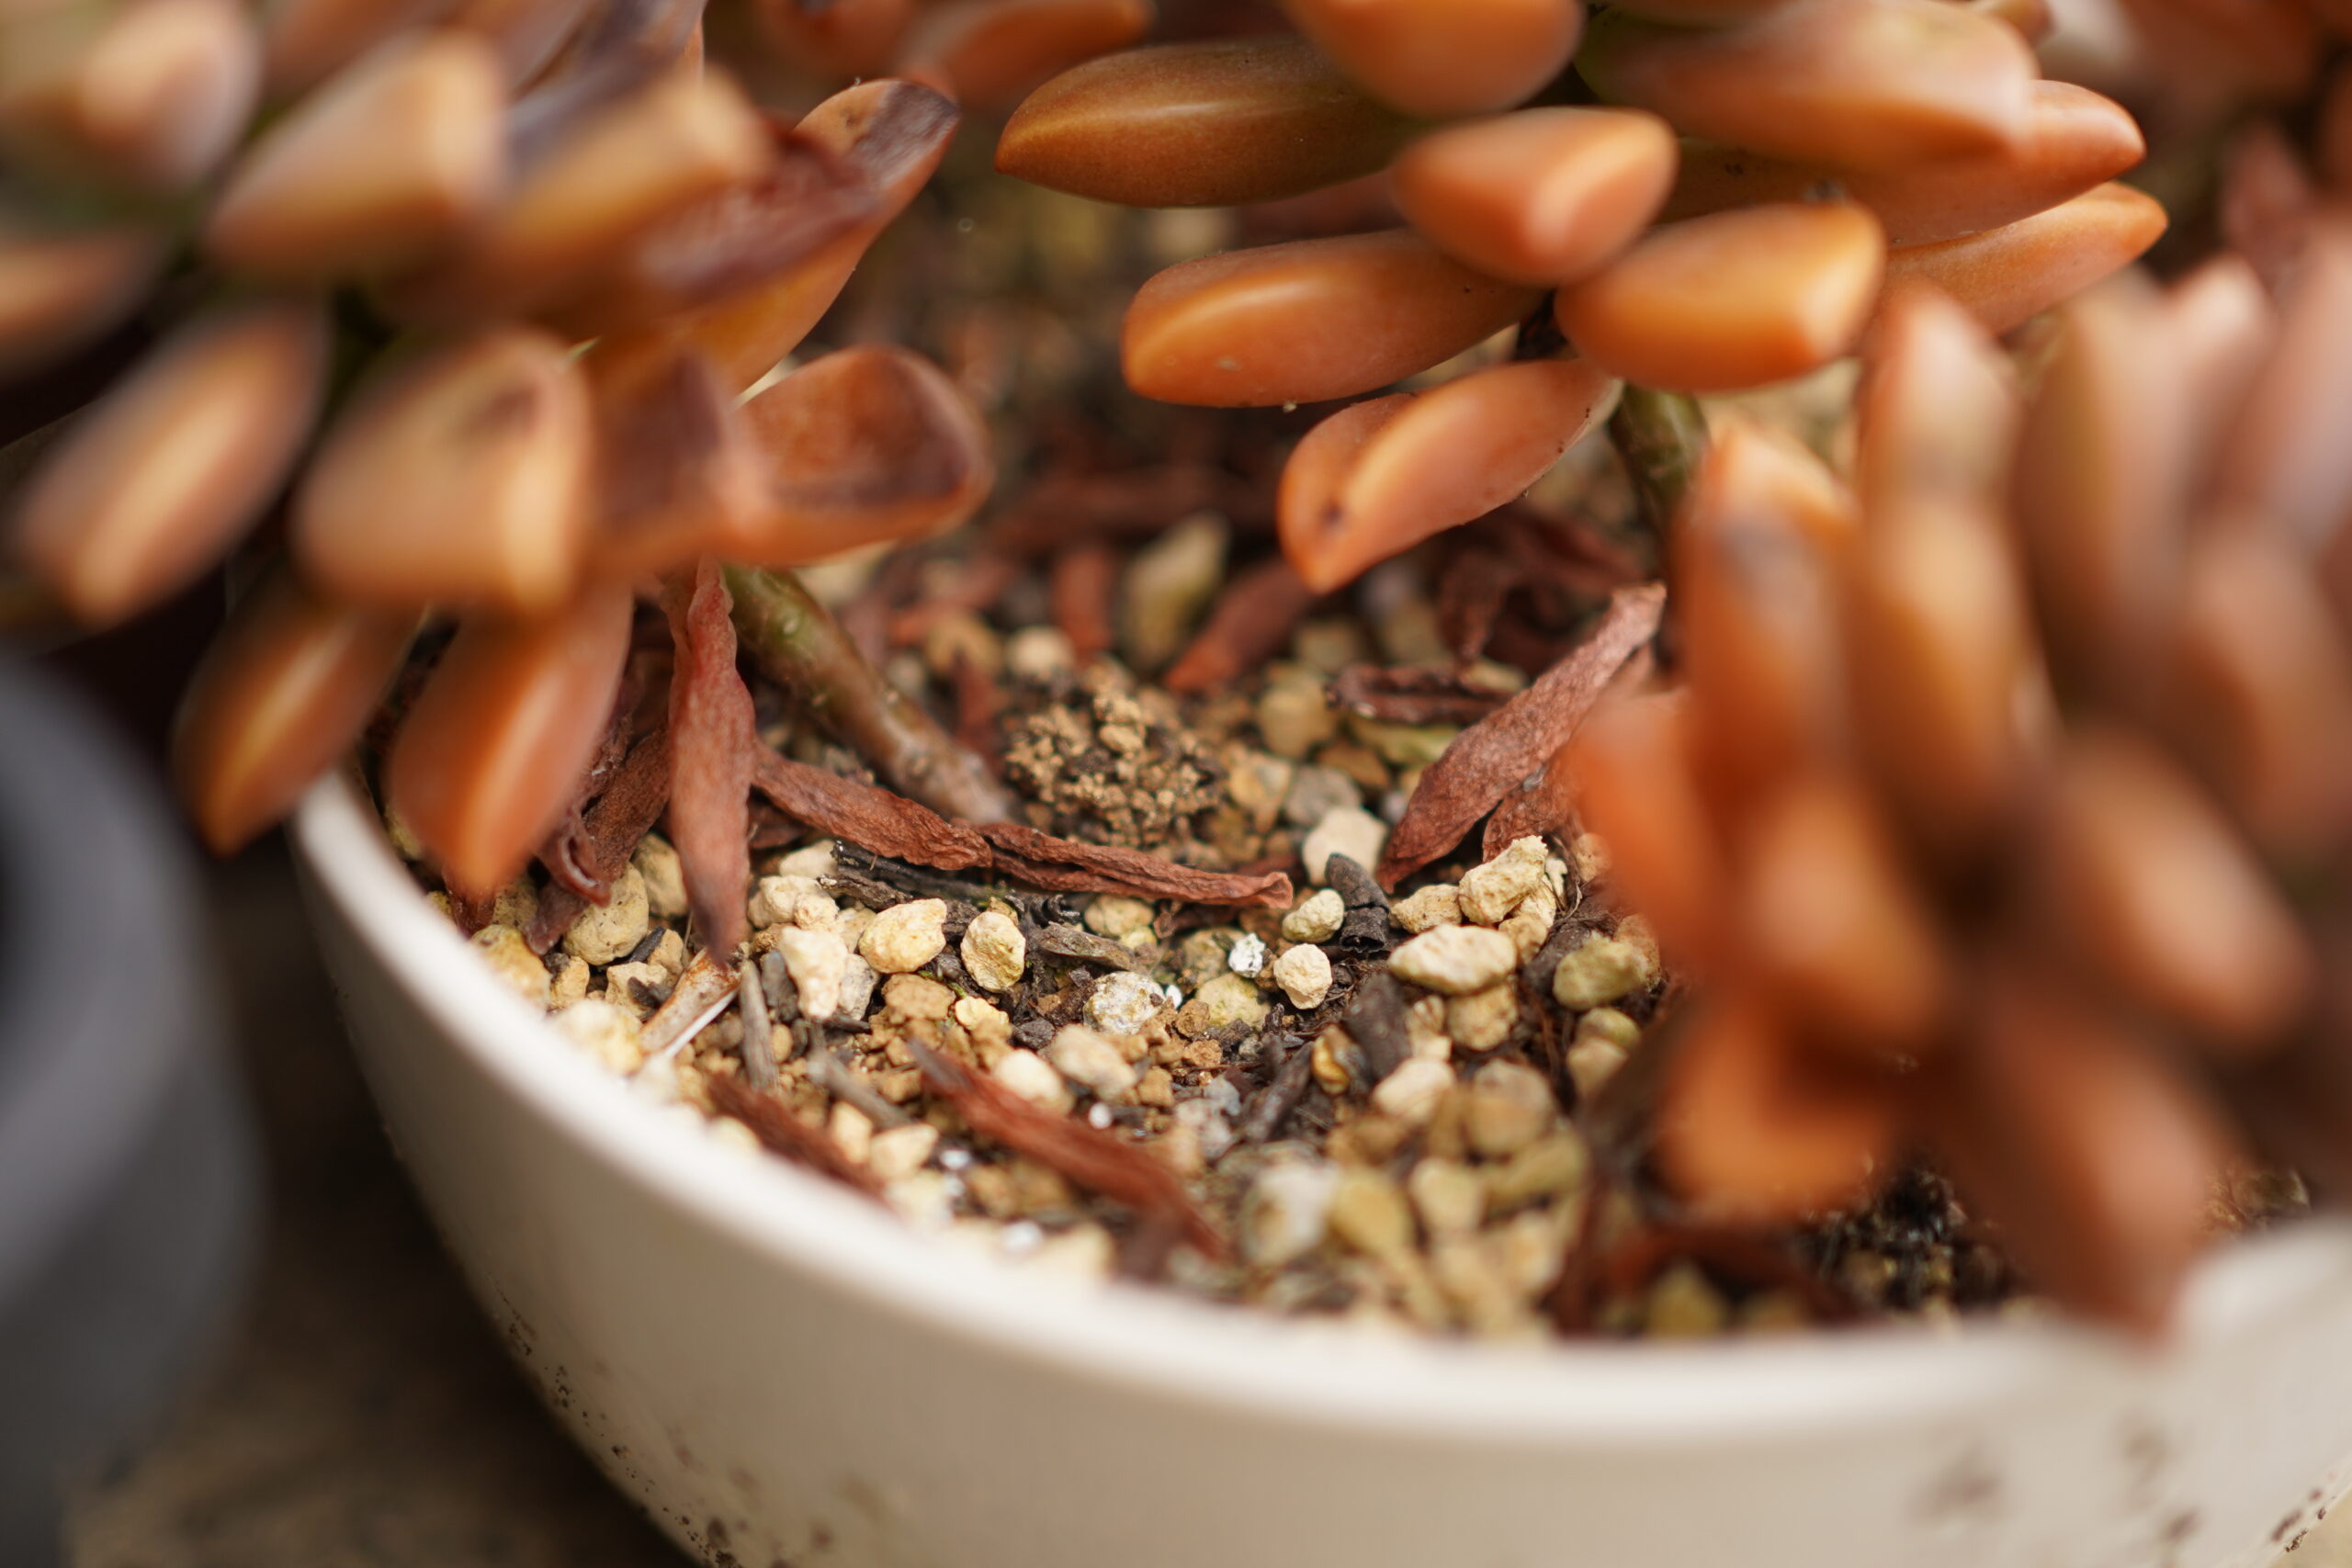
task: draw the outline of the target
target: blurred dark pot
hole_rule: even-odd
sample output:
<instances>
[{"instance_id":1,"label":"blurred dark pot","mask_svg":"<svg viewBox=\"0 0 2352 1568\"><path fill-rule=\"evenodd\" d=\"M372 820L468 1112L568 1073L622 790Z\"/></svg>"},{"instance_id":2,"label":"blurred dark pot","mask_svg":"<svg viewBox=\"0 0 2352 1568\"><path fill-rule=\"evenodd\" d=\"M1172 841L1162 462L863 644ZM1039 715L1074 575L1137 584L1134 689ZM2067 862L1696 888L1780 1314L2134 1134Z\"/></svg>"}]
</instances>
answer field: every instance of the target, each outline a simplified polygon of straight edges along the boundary
<instances>
[{"instance_id":1,"label":"blurred dark pot","mask_svg":"<svg viewBox=\"0 0 2352 1568\"><path fill-rule=\"evenodd\" d=\"M0 661L0 971L8 980L0 996L0 1565L43 1568L58 1560L61 1493L73 1478L129 1453L220 1339L254 1254L257 1174L250 1117L220 1049L220 1013L187 852L141 767L103 727L51 682L19 665Z\"/></svg>"}]
</instances>

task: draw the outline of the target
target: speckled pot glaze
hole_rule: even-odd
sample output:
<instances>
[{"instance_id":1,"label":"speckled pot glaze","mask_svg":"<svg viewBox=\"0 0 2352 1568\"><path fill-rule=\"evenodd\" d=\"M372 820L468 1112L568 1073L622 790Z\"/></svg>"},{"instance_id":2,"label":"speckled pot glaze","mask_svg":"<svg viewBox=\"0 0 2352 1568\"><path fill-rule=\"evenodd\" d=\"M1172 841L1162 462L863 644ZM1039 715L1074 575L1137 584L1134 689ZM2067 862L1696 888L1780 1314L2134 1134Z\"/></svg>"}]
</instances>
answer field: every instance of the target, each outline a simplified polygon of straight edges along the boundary
<instances>
[{"instance_id":1,"label":"speckled pot glaze","mask_svg":"<svg viewBox=\"0 0 2352 1568\"><path fill-rule=\"evenodd\" d=\"M1984 1325L1951 1336L1894 1328L1704 1347L1492 1348L1375 1339L1193 1304L1137 1289L1064 1287L926 1240L860 1200L774 1161L749 1159L644 1103L566 1047L499 986L419 896L354 790L332 782L309 797L294 829L324 952L392 1137L481 1299L557 1415L619 1485L712 1564L923 1568L1430 1568L1577 1562L1646 1568L2262 1568L2337 1488L2328 1466L2352 1449L2352 1226L2315 1223L2223 1251L2202 1269L2172 1344L2150 1349L2064 1325Z\"/></svg>"}]
</instances>

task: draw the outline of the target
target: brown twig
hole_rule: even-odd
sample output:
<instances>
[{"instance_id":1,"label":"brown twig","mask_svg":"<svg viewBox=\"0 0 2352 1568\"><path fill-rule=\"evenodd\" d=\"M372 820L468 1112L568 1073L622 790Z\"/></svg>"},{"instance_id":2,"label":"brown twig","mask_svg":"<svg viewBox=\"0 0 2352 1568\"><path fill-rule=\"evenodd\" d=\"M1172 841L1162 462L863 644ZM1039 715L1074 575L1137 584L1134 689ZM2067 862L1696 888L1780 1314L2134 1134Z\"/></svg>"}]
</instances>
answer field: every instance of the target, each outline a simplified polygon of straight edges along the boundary
<instances>
[{"instance_id":1,"label":"brown twig","mask_svg":"<svg viewBox=\"0 0 2352 1568\"><path fill-rule=\"evenodd\" d=\"M979 761L870 666L831 617L789 573L730 567L725 572L743 646L763 673L789 690L825 728L871 763L895 788L949 817L967 821L999 821L1012 815L1013 803Z\"/></svg>"}]
</instances>

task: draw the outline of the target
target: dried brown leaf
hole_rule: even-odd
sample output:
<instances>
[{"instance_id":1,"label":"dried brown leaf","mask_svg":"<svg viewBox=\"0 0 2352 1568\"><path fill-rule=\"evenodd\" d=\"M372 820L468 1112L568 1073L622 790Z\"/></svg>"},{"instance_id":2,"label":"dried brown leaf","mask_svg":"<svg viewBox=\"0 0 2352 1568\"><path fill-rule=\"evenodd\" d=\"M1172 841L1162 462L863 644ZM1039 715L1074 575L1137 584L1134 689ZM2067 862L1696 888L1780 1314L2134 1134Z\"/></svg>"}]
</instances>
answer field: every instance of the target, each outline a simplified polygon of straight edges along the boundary
<instances>
[{"instance_id":1,"label":"dried brown leaf","mask_svg":"<svg viewBox=\"0 0 2352 1568\"><path fill-rule=\"evenodd\" d=\"M567 827L540 854L557 881L543 891L526 938L534 951L545 953L589 903L609 897L609 887L668 805L671 768L667 731L662 730L639 742L576 826ZM570 881L557 869L560 859L578 875Z\"/></svg>"},{"instance_id":2,"label":"dried brown leaf","mask_svg":"<svg viewBox=\"0 0 2352 1568\"><path fill-rule=\"evenodd\" d=\"M1214 1260L1226 1256L1225 1243L1193 1201L1177 1176L1143 1149L1080 1122L1043 1110L995 1081L915 1042L910 1042L927 1082L950 1101L974 1132L1045 1165L1080 1187L1128 1205L1147 1218L1176 1226L1191 1245Z\"/></svg>"},{"instance_id":3,"label":"dried brown leaf","mask_svg":"<svg viewBox=\"0 0 2352 1568\"><path fill-rule=\"evenodd\" d=\"M745 936L747 894L751 879L747 838L752 750L755 743L752 698L736 666L736 637L728 590L717 562L705 558L688 579L683 576L665 585L664 601L677 652L671 691L669 818L695 926L709 948L723 955L733 953Z\"/></svg>"},{"instance_id":4,"label":"dried brown leaf","mask_svg":"<svg viewBox=\"0 0 2352 1568\"><path fill-rule=\"evenodd\" d=\"M1227 587L1196 636L1161 679L1170 691L1186 694L1203 693L1231 681L1280 652L1317 596L1286 560L1276 557L1237 577Z\"/></svg>"},{"instance_id":5,"label":"dried brown leaf","mask_svg":"<svg viewBox=\"0 0 2352 1568\"><path fill-rule=\"evenodd\" d=\"M824 1130L808 1124L771 1095L759 1092L732 1076L712 1075L706 1080L714 1110L748 1126L765 1147L783 1157L828 1177L870 1197L879 1197L879 1186L868 1172L849 1161Z\"/></svg>"},{"instance_id":6,"label":"dried brown leaf","mask_svg":"<svg viewBox=\"0 0 2352 1568\"><path fill-rule=\"evenodd\" d=\"M1562 747L1623 665L1657 633L1666 595L1662 585L1649 584L1612 593L1609 608L1583 643L1493 715L1464 730L1426 771L1376 869L1379 882L1386 887L1453 848L1473 825Z\"/></svg>"}]
</instances>

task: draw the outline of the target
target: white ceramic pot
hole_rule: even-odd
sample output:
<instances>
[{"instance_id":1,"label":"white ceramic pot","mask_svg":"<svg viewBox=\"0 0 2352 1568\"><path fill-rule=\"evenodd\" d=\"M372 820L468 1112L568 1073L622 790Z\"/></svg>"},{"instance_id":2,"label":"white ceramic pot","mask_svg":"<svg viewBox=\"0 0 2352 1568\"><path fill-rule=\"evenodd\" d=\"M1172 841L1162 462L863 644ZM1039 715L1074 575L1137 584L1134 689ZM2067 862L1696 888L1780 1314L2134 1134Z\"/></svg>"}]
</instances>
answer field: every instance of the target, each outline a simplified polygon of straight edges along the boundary
<instances>
[{"instance_id":1,"label":"white ceramic pot","mask_svg":"<svg viewBox=\"0 0 2352 1568\"><path fill-rule=\"evenodd\" d=\"M713 1564L932 1568L1502 1568L1547 1563L1632 1568L2261 1568L2335 1491L2328 1467L2352 1449L2352 1229L2314 1223L2222 1252L2199 1273L2173 1344L2157 1352L2064 1325L1984 1325L1951 1336L1894 1328L1698 1347L1497 1348L1378 1340L1190 1303L1139 1289L1069 1287L942 1247L854 1196L773 1160L750 1159L641 1101L562 1043L492 979L420 897L355 792L334 782L310 796L294 829L323 949L391 1136L477 1292L551 1407L614 1481Z\"/></svg>"}]
</instances>

